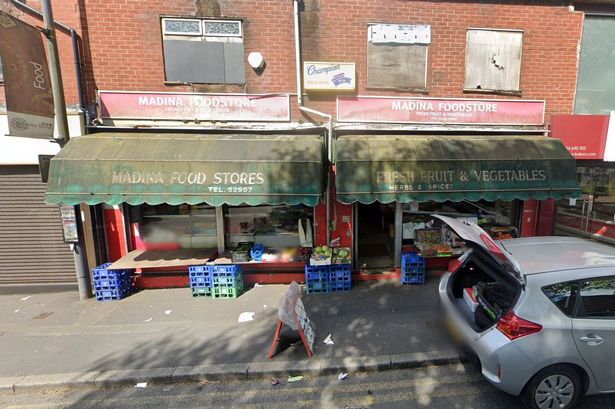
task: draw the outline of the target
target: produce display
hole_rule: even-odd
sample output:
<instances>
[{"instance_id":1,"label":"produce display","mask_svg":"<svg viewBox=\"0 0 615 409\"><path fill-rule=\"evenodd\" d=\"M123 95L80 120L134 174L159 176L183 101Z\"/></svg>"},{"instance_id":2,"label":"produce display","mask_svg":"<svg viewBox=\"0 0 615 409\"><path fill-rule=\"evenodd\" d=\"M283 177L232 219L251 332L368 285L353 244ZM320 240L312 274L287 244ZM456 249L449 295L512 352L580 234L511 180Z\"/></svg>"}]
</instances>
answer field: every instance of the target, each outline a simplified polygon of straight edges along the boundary
<instances>
[{"instance_id":1,"label":"produce display","mask_svg":"<svg viewBox=\"0 0 615 409\"><path fill-rule=\"evenodd\" d=\"M332 251L332 264L352 264L351 253L351 249L347 247L335 247Z\"/></svg>"},{"instance_id":2,"label":"produce display","mask_svg":"<svg viewBox=\"0 0 615 409\"><path fill-rule=\"evenodd\" d=\"M332 249L327 246L318 246L313 249L312 254L310 258L310 265L327 265L331 264Z\"/></svg>"}]
</instances>

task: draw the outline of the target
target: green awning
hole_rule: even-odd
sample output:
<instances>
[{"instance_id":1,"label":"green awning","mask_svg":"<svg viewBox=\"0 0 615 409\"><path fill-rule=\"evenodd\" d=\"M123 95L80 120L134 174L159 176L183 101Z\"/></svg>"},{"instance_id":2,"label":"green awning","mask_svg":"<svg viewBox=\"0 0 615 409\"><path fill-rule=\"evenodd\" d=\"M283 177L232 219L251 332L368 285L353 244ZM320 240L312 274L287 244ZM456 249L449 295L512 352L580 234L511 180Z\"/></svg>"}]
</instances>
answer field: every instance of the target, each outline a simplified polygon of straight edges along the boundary
<instances>
[{"instance_id":1,"label":"green awning","mask_svg":"<svg viewBox=\"0 0 615 409\"><path fill-rule=\"evenodd\" d=\"M381 135L377 136L351 135L339 137L336 142L336 182L337 200L346 203L356 202L369 203L376 201L383 203L421 201L501 200L576 197L580 194L576 173L576 162L558 139L535 136L485 136Z\"/></svg>"},{"instance_id":2,"label":"green awning","mask_svg":"<svg viewBox=\"0 0 615 409\"><path fill-rule=\"evenodd\" d=\"M134 205L145 203L152 204L168 203L173 205L205 203L216 206L224 204L237 205L244 203L251 205L268 204L303 204L314 207L323 193L323 168L324 146L322 137L315 135L266 135L111 133L101 133L73 139L51 160L46 201L50 204L104 203L111 204L128 203Z\"/></svg>"}]
</instances>

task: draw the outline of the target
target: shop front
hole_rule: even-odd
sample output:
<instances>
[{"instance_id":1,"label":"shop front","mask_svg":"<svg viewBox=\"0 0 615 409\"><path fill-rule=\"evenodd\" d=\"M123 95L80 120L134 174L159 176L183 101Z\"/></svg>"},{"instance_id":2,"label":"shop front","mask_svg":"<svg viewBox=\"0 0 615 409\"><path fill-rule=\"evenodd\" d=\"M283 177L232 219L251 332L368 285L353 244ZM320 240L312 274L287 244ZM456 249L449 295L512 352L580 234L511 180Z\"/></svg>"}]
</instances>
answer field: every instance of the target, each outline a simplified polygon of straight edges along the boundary
<instances>
[{"instance_id":1,"label":"shop front","mask_svg":"<svg viewBox=\"0 0 615 409\"><path fill-rule=\"evenodd\" d=\"M374 124L354 133L346 130L336 138L335 186L337 201L354 206L355 234L353 244L355 267L370 273L400 267L400 253L410 250L418 252L427 259L428 268L445 268L452 257L463 253L462 244L456 237L433 220L432 214L448 215L478 224L494 238L503 239L519 237L527 222L525 215L528 205L540 200L576 197L578 192L574 159L559 140L545 137L543 132L521 133L521 126L511 126L496 133L492 127L478 126L469 131L458 124L441 126L438 133L432 133L434 127L425 126L393 133L391 125L373 130ZM439 100L429 99L378 98L358 97L348 101L338 100L338 114L367 122L376 117L396 120L389 111L406 106L405 120L414 122L419 118L446 114L438 110ZM521 109L517 121L523 120L523 112L532 121L542 124L542 114ZM504 114L519 107L507 101L492 110ZM500 117L492 115L487 118L476 117L477 123L497 121ZM455 100L458 105L468 102ZM405 118L397 118L402 124Z\"/></svg>"},{"instance_id":2,"label":"shop front","mask_svg":"<svg viewBox=\"0 0 615 409\"><path fill-rule=\"evenodd\" d=\"M138 270L137 286L185 286L187 282L186 267L207 263L241 263L247 280L260 281L262 275L294 272L301 273L315 237L314 212L322 198L324 175L324 138L320 135L294 134L209 133L129 133L103 132L71 140L51 162L46 201L50 203L105 205L111 213L119 212L123 223L107 225L106 240L120 249L109 261L114 262L110 268ZM255 245L261 245L259 254L249 254ZM286 275L273 281L290 281Z\"/></svg>"}]
</instances>

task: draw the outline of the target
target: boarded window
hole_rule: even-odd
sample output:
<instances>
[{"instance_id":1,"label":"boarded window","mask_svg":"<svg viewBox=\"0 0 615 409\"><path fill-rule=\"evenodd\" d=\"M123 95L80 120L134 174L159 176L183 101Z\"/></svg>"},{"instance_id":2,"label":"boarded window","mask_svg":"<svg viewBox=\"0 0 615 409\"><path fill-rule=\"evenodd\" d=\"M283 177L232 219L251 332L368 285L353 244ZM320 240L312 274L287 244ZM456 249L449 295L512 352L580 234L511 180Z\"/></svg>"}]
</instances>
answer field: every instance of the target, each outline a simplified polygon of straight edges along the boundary
<instances>
[{"instance_id":1,"label":"boarded window","mask_svg":"<svg viewBox=\"0 0 615 409\"><path fill-rule=\"evenodd\" d=\"M586 15L584 20L581 47L579 69L575 102L575 114L607 114L615 109L615 40L615 17L609 16Z\"/></svg>"},{"instance_id":2,"label":"boarded window","mask_svg":"<svg viewBox=\"0 0 615 409\"><path fill-rule=\"evenodd\" d=\"M372 88L421 90L426 90L428 47L431 38L430 26L424 25L374 24L369 24L368 29L368 58L367 87Z\"/></svg>"},{"instance_id":3,"label":"boarded window","mask_svg":"<svg viewBox=\"0 0 615 409\"><path fill-rule=\"evenodd\" d=\"M522 48L522 41L523 31L517 30L469 29L467 33L465 71L465 80L464 89L469 90L520 92L520 79Z\"/></svg>"},{"instance_id":4,"label":"boarded window","mask_svg":"<svg viewBox=\"0 0 615 409\"><path fill-rule=\"evenodd\" d=\"M166 81L175 82L221 84L245 84L243 35L241 21L227 20L163 18L162 23L165 76Z\"/></svg>"}]
</instances>

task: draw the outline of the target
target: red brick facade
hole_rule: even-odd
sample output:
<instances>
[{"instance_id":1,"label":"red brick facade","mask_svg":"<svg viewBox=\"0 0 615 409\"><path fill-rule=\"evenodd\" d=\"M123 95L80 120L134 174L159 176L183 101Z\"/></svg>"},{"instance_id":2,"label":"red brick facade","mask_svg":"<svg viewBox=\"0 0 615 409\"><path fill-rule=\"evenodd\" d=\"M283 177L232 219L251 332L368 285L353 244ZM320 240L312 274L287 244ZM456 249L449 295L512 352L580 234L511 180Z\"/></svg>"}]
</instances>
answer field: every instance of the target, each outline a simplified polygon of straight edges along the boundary
<instances>
[{"instance_id":1,"label":"red brick facade","mask_svg":"<svg viewBox=\"0 0 615 409\"><path fill-rule=\"evenodd\" d=\"M577 50L581 35L583 14L553 2L499 2L425 1L391 0L384 2L349 0L306 0L301 16L304 60L356 62L359 95L383 95L482 98L546 99L547 120L551 114L566 114L572 112L577 70ZM94 102L95 90L202 91L264 93L274 92L295 93L293 6L292 0L176 0L172 1L154 0L55 0L53 4L56 19L76 29L82 39L82 51L84 66L84 86L89 102ZM246 64L246 86L197 85L191 86L165 85L160 22L160 16L191 16L234 17L243 19L245 54L260 51L268 64L260 76ZM431 24L432 41L429 47L427 93L417 94L366 89L367 54L367 26L369 22ZM508 96L463 92L466 31L468 27L524 29L520 96ZM70 37L59 31L63 75L69 104L77 102ZM330 96L308 98L305 105L333 114L335 110L334 98ZM39 8L38 2L29 0L28 5ZM295 109L294 120L300 119Z\"/></svg>"}]
</instances>

